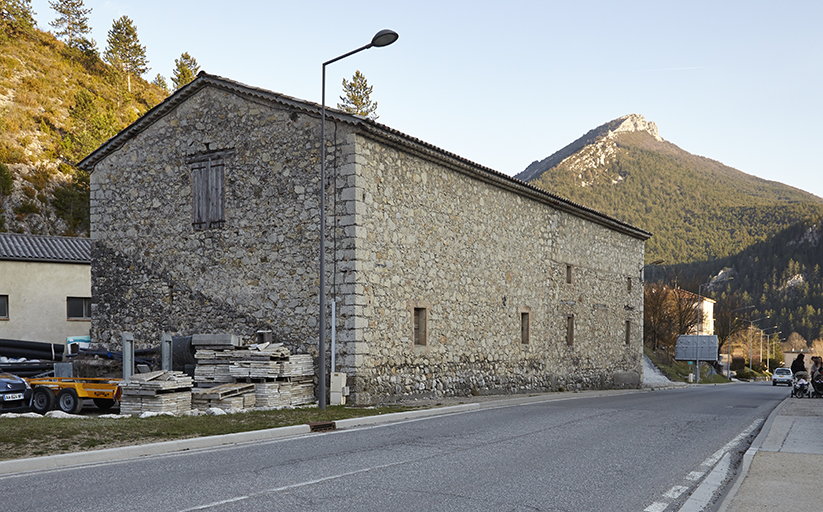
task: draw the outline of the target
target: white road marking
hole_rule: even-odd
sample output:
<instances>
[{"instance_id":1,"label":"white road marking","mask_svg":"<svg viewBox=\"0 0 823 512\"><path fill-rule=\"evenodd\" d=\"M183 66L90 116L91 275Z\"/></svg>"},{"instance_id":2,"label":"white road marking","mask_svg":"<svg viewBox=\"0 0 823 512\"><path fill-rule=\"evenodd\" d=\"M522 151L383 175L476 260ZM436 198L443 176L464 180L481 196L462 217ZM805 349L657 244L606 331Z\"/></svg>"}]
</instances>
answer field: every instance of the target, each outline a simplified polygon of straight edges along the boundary
<instances>
[{"instance_id":1,"label":"white road marking","mask_svg":"<svg viewBox=\"0 0 823 512\"><path fill-rule=\"evenodd\" d=\"M673 486L670 490L663 494L664 497L670 499L676 499L686 491L688 490L688 487L682 486Z\"/></svg>"}]
</instances>

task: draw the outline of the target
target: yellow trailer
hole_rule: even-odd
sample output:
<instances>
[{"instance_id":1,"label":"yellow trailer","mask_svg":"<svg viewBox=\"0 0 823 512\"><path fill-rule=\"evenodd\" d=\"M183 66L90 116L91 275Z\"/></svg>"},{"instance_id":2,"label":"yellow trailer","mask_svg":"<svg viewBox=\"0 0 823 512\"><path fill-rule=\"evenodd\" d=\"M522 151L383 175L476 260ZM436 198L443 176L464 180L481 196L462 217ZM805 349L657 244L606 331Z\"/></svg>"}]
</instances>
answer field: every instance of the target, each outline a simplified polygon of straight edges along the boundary
<instances>
[{"instance_id":1,"label":"yellow trailer","mask_svg":"<svg viewBox=\"0 0 823 512\"><path fill-rule=\"evenodd\" d=\"M32 388L31 408L42 415L51 410L56 406L64 412L71 414L78 414L83 409L83 399L91 399L99 409L110 409L120 398L121 391L120 387L121 379L91 378L45 377L47 378L32 378L26 379Z\"/></svg>"}]
</instances>

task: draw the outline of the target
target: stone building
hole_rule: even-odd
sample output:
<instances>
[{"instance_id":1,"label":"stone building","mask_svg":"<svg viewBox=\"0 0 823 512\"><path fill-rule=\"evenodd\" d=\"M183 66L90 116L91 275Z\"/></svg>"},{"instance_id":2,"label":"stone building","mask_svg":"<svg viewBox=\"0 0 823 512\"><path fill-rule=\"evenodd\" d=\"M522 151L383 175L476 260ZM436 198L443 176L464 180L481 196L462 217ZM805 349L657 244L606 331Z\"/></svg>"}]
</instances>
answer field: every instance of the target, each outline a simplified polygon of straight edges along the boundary
<instances>
[{"instance_id":1,"label":"stone building","mask_svg":"<svg viewBox=\"0 0 823 512\"><path fill-rule=\"evenodd\" d=\"M404 395L457 395L473 392L637 385L642 374L643 257L649 233L469 161L371 120L330 110L326 125L327 201L326 280L328 303L336 303L336 369L346 373L355 403L378 403ZM138 344L153 344L162 331L178 334L231 332L249 339L262 328L294 350L318 354L320 105L201 73L192 81L80 162L91 173L91 236L93 240L93 342L116 348L122 330L132 331Z\"/></svg>"}]
</instances>

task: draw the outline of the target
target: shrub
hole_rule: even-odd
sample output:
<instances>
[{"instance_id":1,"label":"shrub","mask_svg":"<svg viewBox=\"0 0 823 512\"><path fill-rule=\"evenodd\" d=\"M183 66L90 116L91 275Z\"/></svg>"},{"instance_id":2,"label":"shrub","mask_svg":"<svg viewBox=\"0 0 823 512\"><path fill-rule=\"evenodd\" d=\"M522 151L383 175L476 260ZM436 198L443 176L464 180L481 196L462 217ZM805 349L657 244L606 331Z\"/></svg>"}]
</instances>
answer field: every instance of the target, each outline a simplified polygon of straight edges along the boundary
<instances>
[{"instance_id":1,"label":"shrub","mask_svg":"<svg viewBox=\"0 0 823 512\"><path fill-rule=\"evenodd\" d=\"M45 166L38 166L33 172L24 177L25 180L32 184L37 191L41 191L48 186L52 179L53 173L50 169Z\"/></svg>"},{"instance_id":2,"label":"shrub","mask_svg":"<svg viewBox=\"0 0 823 512\"><path fill-rule=\"evenodd\" d=\"M13 208L14 213L18 215L18 219L22 220L26 215L31 214L40 214L40 210L32 201L24 200L20 206Z\"/></svg>"},{"instance_id":3,"label":"shrub","mask_svg":"<svg viewBox=\"0 0 823 512\"><path fill-rule=\"evenodd\" d=\"M12 174L8 167L0 161L0 196L7 196L11 194L13 187L14 179Z\"/></svg>"},{"instance_id":4,"label":"shrub","mask_svg":"<svg viewBox=\"0 0 823 512\"><path fill-rule=\"evenodd\" d=\"M17 144L13 144L6 140L0 140L0 162L9 163L24 163L26 162L24 149Z\"/></svg>"}]
</instances>

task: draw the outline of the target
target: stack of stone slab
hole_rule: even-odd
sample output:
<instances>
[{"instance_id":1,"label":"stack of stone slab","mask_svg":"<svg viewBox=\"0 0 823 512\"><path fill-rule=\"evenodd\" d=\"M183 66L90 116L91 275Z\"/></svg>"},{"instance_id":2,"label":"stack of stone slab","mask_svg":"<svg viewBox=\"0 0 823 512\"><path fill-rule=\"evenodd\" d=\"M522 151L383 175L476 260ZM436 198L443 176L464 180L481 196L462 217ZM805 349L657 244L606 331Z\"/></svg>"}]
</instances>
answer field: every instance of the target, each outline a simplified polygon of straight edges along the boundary
<instances>
[{"instance_id":1,"label":"stack of stone slab","mask_svg":"<svg viewBox=\"0 0 823 512\"><path fill-rule=\"evenodd\" d=\"M206 388L197 388L192 391L192 407L199 410L206 410L210 408L219 408L225 410L231 410L250 409L255 407L256 403L255 384L245 383L238 383L234 384L223 384L218 386Z\"/></svg>"},{"instance_id":2,"label":"stack of stone slab","mask_svg":"<svg viewBox=\"0 0 823 512\"><path fill-rule=\"evenodd\" d=\"M132 375L126 383L121 384L120 415L142 414L146 412L180 414L191 410L193 381L191 377L181 372L173 371L157 371Z\"/></svg>"},{"instance_id":3,"label":"stack of stone slab","mask_svg":"<svg viewBox=\"0 0 823 512\"><path fill-rule=\"evenodd\" d=\"M255 404L256 408L264 408L303 405L314 401L314 391L313 380L314 370L312 356L305 354L291 354L289 350L280 343L259 343L244 347L240 347L233 335L213 335L209 337L192 336L192 342L197 349L195 355L198 363L195 372L195 380L198 388L221 387L226 384L246 382L254 385ZM209 400L226 400L236 405L214 405L223 409L234 408L241 400L228 395L222 398L209 398ZM243 404L249 404L249 399L245 398ZM194 405L199 409L203 402Z\"/></svg>"},{"instance_id":4,"label":"stack of stone slab","mask_svg":"<svg viewBox=\"0 0 823 512\"><path fill-rule=\"evenodd\" d=\"M228 371L232 363L231 353L234 349L241 346L239 338L232 334L213 334L211 335L192 335L192 344L196 351L195 356L197 360L194 376L197 387L210 387L228 383L234 383L234 379Z\"/></svg>"}]
</instances>

